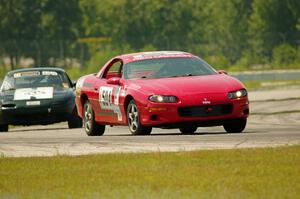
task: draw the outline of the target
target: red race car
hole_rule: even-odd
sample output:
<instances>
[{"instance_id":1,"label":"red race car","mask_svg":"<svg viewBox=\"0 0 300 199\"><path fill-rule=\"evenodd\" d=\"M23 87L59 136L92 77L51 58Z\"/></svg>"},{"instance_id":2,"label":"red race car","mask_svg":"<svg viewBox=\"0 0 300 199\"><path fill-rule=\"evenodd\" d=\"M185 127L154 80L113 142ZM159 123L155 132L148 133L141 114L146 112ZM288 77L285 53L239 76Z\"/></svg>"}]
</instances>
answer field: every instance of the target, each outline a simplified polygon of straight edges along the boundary
<instances>
[{"instance_id":1,"label":"red race car","mask_svg":"<svg viewBox=\"0 0 300 199\"><path fill-rule=\"evenodd\" d=\"M238 133L244 131L249 113L249 103L246 89L242 83L234 78L228 75L223 71L216 71L204 61L198 57L189 53L173 51L160 51L158 52L146 52L122 55L113 58L105 64L97 74L92 74L81 77L78 81L76 87L76 103L79 116L83 119L84 126L86 133L90 136L104 135L105 125L128 125L131 133L135 135L150 135L152 127L171 128L179 128L182 134L193 134L197 129L197 127L208 126L223 126L227 133Z\"/></svg>"}]
</instances>

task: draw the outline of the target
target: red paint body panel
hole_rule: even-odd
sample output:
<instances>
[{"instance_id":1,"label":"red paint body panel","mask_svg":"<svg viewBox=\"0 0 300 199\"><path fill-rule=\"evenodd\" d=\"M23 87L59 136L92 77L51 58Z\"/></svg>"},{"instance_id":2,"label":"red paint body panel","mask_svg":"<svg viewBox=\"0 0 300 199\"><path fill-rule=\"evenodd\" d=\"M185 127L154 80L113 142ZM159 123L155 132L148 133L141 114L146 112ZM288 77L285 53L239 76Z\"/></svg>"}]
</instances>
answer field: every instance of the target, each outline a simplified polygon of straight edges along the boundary
<instances>
[{"instance_id":1,"label":"red paint body panel","mask_svg":"<svg viewBox=\"0 0 300 199\"><path fill-rule=\"evenodd\" d=\"M229 75L216 73L212 75L200 76L177 77L153 79L125 79L121 78L119 85L108 84L106 79L102 77L112 61L118 59L124 64L140 60L180 57L197 57L191 54L183 52L150 52L148 53L138 53L118 56L108 61L96 75L89 75L82 77L78 80L76 94L76 103L79 115L83 118L83 108L85 100L89 100L95 114L95 120L100 124L123 125L127 125L126 105L126 99L131 98L135 100L141 115L141 123L146 126L161 126L180 123L191 122L200 122L218 121L230 119L247 118L249 113L249 104L247 96L235 99L229 99L227 93L245 88L242 83ZM212 116L208 115L204 117L186 117L180 116L178 111L180 107L188 107L207 106L209 111L213 110L216 105L232 104L232 111L228 114L217 116ZM174 103L156 103L149 101L148 97L155 94L164 95L173 95L178 98L178 102ZM205 106L204 99L210 102Z\"/></svg>"}]
</instances>

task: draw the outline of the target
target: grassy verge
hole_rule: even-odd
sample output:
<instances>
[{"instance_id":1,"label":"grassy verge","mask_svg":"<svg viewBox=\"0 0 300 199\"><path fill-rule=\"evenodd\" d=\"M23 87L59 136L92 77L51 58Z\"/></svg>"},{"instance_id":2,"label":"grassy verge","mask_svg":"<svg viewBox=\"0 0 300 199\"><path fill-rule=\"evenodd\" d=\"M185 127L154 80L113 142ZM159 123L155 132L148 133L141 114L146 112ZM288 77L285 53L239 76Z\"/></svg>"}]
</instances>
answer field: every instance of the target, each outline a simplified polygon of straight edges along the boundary
<instances>
[{"instance_id":1,"label":"grassy verge","mask_svg":"<svg viewBox=\"0 0 300 199\"><path fill-rule=\"evenodd\" d=\"M272 89L280 87L291 86L295 86L300 85L300 80L292 80L290 81L243 81L244 84L248 90L266 89Z\"/></svg>"},{"instance_id":2,"label":"grassy verge","mask_svg":"<svg viewBox=\"0 0 300 199\"><path fill-rule=\"evenodd\" d=\"M60 156L44 158L0 158L0 198L297 198L300 194L300 145L290 147L255 149L223 150L190 152L136 154L110 154L72 157L66 156Z\"/></svg>"},{"instance_id":3,"label":"grassy verge","mask_svg":"<svg viewBox=\"0 0 300 199\"><path fill-rule=\"evenodd\" d=\"M284 111L274 112L266 113L262 112L250 113L253 115L274 115L287 114L296 113L300 113L300 110L292 110L288 111Z\"/></svg>"}]
</instances>

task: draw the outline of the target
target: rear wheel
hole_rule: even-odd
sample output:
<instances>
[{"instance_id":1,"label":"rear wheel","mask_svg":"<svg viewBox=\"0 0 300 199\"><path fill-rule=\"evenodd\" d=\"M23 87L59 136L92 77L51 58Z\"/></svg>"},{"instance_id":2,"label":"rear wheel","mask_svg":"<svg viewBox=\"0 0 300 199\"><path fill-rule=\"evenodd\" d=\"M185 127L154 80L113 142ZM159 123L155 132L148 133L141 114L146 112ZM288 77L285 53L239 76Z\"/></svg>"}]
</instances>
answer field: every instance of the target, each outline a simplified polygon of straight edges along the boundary
<instances>
[{"instance_id":1,"label":"rear wheel","mask_svg":"<svg viewBox=\"0 0 300 199\"><path fill-rule=\"evenodd\" d=\"M227 133L241 133L245 128L247 123L247 119L237 119L235 120L234 120L224 124L223 126Z\"/></svg>"},{"instance_id":2,"label":"rear wheel","mask_svg":"<svg viewBox=\"0 0 300 199\"><path fill-rule=\"evenodd\" d=\"M78 116L76 107L75 109L74 109L72 114L68 120L68 126L70 129L75 128L81 128L82 126L82 119Z\"/></svg>"},{"instance_id":3,"label":"rear wheel","mask_svg":"<svg viewBox=\"0 0 300 199\"><path fill-rule=\"evenodd\" d=\"M99 125L99 124L95 122L94 112L93 111L90 103L88 102L90 101L86 101L86 102L84 105L84 109L83 122L85 130L88 136L100 136L104 134L105 129L105 125Z\"/></svg>"},{"instance_id":4,"label":"rear wheel","mask_svg":"<svg viewBox=\"0 0 300 199\"><path fill-rule=\"evenodd\" d=\"M8 132L9 126L8 128L8 124L1 124L0 127L0 132Z\"/></svg>"},{"instance_id":5,"label":"rear wheel","mask_svg":"<svg viewBox=\"0 0 300 199\"><path fill-rule=\"evenodd\" d=\"M152 127L143 126L140 122L140 114L137 106L134 100L131 100L129 103L127 110L127 114L128 124L130 132L134 135L150 135L151 131L152 131Z\"/></svg>"},{"instance_id":6,"label":"rear wheel","mask_svg":"<svg viewBox=\"0 0 300 199\"><path fill-rule=\"evenodd\" d=\"M197 127L195 126L187 126L185 127L179 128L179 129L182 134L186 134L186 135L190 134L194 134L197 129Z\"/></svg>"}]
</instances>

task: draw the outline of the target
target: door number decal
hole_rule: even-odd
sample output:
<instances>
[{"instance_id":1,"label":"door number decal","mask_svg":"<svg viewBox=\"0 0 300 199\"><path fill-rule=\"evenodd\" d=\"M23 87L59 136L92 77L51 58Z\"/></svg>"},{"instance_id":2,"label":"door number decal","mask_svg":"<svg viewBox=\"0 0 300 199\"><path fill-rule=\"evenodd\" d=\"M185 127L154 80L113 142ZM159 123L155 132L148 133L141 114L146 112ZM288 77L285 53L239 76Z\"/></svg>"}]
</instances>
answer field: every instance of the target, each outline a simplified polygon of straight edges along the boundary
<instances>
[{"instance_id":1,"label":"door number decal","mask_svg":"<svg viewBox=\"0 0 300 199\"><path fill-rule=\"evenodd\" d=\"M114 101L112 98L113 91L113 87L109 87L103 86L104 87L100 87L99 98L100 106L102 110L111 110L115 112L113 113L116 113L118 117L118 121L122 121L122 114L119 105L119 98L121 89L118 85L116 88L114 95Z\"/></svg>"},{"instance_id":2,"label":"door number decal","mask_svg":"<svg viewBox=\"0 0 300 199\"><path fill-rule=\"evenodd\" d=\"M113 88L111 87L106 87L102 86L104 87L100 87L99 98L101 109L106 110L113 110L112 103L112 94Z\"/></svg>"}]
</instances>

